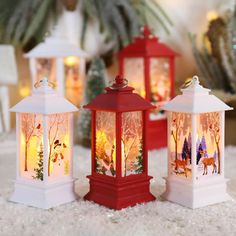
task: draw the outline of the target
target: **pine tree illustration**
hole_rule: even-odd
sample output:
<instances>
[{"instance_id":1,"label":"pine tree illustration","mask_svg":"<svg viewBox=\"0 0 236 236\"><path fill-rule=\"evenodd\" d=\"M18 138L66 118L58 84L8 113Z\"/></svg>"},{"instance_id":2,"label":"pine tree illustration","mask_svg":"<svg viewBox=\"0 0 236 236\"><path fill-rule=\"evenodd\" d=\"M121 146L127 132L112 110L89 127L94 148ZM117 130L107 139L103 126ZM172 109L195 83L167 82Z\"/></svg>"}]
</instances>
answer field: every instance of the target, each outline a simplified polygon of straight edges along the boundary
<instances>
[{"instance_id":1,"label":"pine tree illustration","mask_svg":"<svg viewBox=\"0 0 236 236\"><path fill-rule=\"evenodd\" d=\"M140 142L139 149L139 153L137 157L136 157L135 172L137 174L144 172L143 171L143 155L142 142Z\"/></svg>"},{"instance_id":2,"label":"pine tree illustration","mask_svg":"<svg viewBox=\"0 0 236 236\"><path fill-rule=\"evenodd\" d=\"M34 168L34 170L36 173L36 175L32 177L35 179L37 179L43 181L43 146L41 142L40 147L40 151L38 153L38 167L36 168Z\"/></svg>"}]
</instances>

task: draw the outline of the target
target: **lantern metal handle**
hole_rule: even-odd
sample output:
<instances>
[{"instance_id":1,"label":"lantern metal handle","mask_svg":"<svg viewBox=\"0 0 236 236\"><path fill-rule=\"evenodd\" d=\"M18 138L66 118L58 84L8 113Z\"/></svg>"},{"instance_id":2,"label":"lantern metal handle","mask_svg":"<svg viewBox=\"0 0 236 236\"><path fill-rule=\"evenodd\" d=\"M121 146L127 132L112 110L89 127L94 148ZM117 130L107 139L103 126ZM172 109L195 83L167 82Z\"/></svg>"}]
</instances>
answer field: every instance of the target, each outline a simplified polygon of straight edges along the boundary
<instances>
[{"instance_id":1,"label":"lantern metal handle","mask_svg":"<svg viewBox=\"0 0 236 236\"><path fill-rule=\"evenodd\" d=\"M193 77L186 80L185 81L183 85L182 84L181 89L184 89L188 87L192 84L196 84L195 83L199 84L199 80L198 76L194 75L196 76L193 76Z\"/></svg>"},{"instance_id":2,"label":"lantern metal handle","mask_svg":"<svg viewBox=\"0 0 236 236\"><path fill-rule=\"evenodd\" d=\"M44 77L44 78L34 84L34 87L37 88L44 86L47 86L53 88L55 87L55 84L51 82L50 83L46 77Z\"/></svg>"}]
</instances>

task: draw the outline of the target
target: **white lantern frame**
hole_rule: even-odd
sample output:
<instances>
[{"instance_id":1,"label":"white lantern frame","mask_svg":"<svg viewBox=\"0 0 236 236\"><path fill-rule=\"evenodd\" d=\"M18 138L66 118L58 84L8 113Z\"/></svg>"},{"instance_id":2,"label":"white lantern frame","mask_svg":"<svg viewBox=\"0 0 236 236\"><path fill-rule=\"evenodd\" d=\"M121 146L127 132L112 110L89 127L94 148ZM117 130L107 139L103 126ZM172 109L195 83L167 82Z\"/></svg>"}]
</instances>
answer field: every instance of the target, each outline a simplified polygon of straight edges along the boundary
<instances>
[{"instance_id":1,"label":"white lantern frame","mask_svg":"<svg viewBox=\"0 0 236 236\"><path fill-rule=\"evenodd\" d=\"M16 130L17 140L16 171L15 190L10 200L15 202L46 209L65 203L75 200L76 196L74 192L73 165L73 113L79 110L72 104L50 87L48 86L48 82L44 79L41 83L40 87L33 91L32 95L24 99L13 107L11 108L10 112L16 112ZM33 114L42 116L42 127L43 159L43 180L37 180L33 178L27 178L26 175L22 174L22 168L20 162L22 157L21 146L21 114ZM48 159L49 155L48 120L51 115L56 115L61 114L68 116L67 125L68 144L69 148L68 153L69 170L67 175L61 176L53 176L53 178L48 176Z\"/></svg>"},{"instance_id":2,"label":"white lantern frame","mask_svg":"<svg viewBox=\"0 0 236 236\"><path fill-rule=\"evenodd\" d=\"M183 94L177 96L162 108L167 111L168 121L168 131L167 135L168 139L168 176L166 179L166 192L163 194L164 198L168 200L190 208L196 208L225 201L230 198L226 191L226 180L224 176L224 135L225 111L233 109L213 95L209 94L210 90L202 87L199 83L198 77L194 76L191 83L187 88L181 89ZM203 114L212 113L216 111L219 115L220 155L220 173L209 178L202 178L197 175L197 170L198 166L196 157L197 151L197 116ZM173 170L171 156L171 140L172 136L171 125L172 118L171 116L173 112L187 114L191 117L190 123L191 139L191 172L192 176L189 178L183 178L172 173Z\"/></svg>"},{"instance_id":3,"label":"white lantern frame","mask_svg":"<svg viewBox=\"0 0 236 236\"><path fill-rule=\"evenodd\" d=\"M64 86L65 81L64 68L64 58L72 56L79 58L79 75L82 81L81 81L83 86L85 81L85 73L86 59L89 58L88 54L84 51L80 49L75 45L69 42L64 38L60 37L56 35L51 36L46 38L44 42L43 42L38 45L25 55L26 58L29 58L30 69L32 77L32 85L36 84L37 73L37 69L36 67L37 63L37 59L56 59L56 75L55 75L57 83L57 88L58 92L64 95L65 91ZM33 91L34 90L34 86L32 86Z\"/></svg>"}]
</instances>

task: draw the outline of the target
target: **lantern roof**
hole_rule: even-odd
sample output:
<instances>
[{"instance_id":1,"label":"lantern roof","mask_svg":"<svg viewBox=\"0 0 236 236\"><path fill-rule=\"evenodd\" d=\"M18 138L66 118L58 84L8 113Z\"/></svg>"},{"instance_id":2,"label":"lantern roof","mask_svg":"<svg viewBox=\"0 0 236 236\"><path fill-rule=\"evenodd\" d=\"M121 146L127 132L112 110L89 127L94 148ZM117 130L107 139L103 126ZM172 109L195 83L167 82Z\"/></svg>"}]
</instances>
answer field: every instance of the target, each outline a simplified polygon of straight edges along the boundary
<instances>
[{"instance_id":1,"label":"lantern roof","mask_svg":"<svg viewBox=\"0 0 236 236\"><path fill-rule=\"evenodd\" d=\"M147 56L168 57L173 57L178 55L178 53L177 53L165 44L164 43L160 43L158 37L152 34L150 30L146 24L141 30L141 34L137 37L135 38L134 42L130 43L129 45L125 47L119 52L119 56L142 57Z\"/></svg>"},{"instance_id":2,"label":"lantern roof","mask_svg":"<svg viewBox=\"0 0 236 236\"><path fill-rule=\"evenodd\" d=\"M78 111L77 107L75 106L58 93L52 88L52 83L48 82L49 81L45 78L35 85L36 89L32 91L32 95L27 97L22 100L17 104L10 109L11 112L28 113L42 114L46 115L59 113L74 112Z\"/></svg>"},{"instance_id":3,"label":"lantern roof","mask_svg":"<svg viewBox=\"0 0 236 236\"><path fill-rule=\"evenodd\" d=\"M177 96L169 102L165 104L162 108L164 110L177 112L194 113L214 112L219 111L231 110L234 109L230 107L215 96L208 93L212 90L207 89L200 85L199 80L197 76L194 76L191 81L190 85L188 87L181 89L182 93L182 94Z\"/></svg>"},{"instance_id":4,"label":"lantern roof","mask_svg":"<svg viewBox=\"0 0 236 236\"><path fill-rule=\"evenodd\" d=\"M51 36L46 38L45 41L39 44L26 54L25 55L26 58L45 58L62 57L75 56L79 57L88 58L89 56L86 52L80 49L75 45L69 42L64 38L60 36L54 35Z\"/></svg>"},{"instance_id":5,"label":"lantern roof","mask_svg":"<svg viewBox=\"0 0 236 236\"><path fill-rule=\"evenodd\" d=\"M109 87L105 88L106 92L107 93L101 94L99 95L88 104L83 107L85 108L95 110L115 112L121 112L136 111L154 109L155 107L149 102L134 92L133 94L134 88L127 86L128 85L128 81L120 76L116 76L114 83Z\"/></svg>"}]
</instances>

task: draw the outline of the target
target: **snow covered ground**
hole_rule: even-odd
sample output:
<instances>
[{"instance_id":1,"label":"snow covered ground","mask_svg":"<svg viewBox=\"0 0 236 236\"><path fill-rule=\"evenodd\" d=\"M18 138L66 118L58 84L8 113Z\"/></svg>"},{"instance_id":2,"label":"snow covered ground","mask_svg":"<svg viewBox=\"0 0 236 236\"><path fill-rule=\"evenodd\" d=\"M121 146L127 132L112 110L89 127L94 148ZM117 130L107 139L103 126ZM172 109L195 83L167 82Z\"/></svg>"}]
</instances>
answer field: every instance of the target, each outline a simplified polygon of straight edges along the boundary
<instances>
[{"instance_id":1,"label":"snow covered ground","mask_svg":"<svg viewBox=\"0 0 236 236\"><path fill-rule=\"evenodd\" d=\"M234 200L200 209L193 210L168 202L164 201L159 197L165 189L163 177L165 177L167 172L167 154L166 149L149 152L149 172L154 178L151 185L151 190L154 195L158 197L157 201L152 202L121 210L122 211L114 211L90 202L84 201L82 198L88 190L88 182L86 177L90 172L90 150L77 146L75 148L74 163L75 161L74 171L75 177L78 178L76 185L76 191L78 194L78 200L74 202L48 210L42 210L22 205L9 202L8 200L12 193L13 189L13 180L15 176L15 152L14 143L9 141L0 143L0 236L29 235L49 235L53 236L58 235L64 235L71 236L76 235L117 236L115 235L129 236L176 235L205 235L219 235L230 236L236 235L236 203ZM230 179L228 183L228 191L232 198L236 200L236 147L226 147L226 177Z\"/></svg>"}]
</instances>

